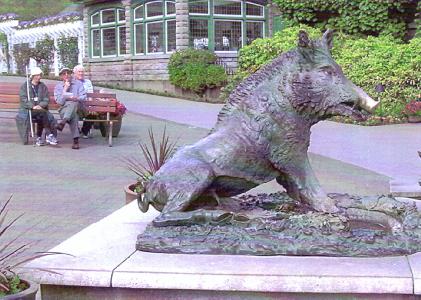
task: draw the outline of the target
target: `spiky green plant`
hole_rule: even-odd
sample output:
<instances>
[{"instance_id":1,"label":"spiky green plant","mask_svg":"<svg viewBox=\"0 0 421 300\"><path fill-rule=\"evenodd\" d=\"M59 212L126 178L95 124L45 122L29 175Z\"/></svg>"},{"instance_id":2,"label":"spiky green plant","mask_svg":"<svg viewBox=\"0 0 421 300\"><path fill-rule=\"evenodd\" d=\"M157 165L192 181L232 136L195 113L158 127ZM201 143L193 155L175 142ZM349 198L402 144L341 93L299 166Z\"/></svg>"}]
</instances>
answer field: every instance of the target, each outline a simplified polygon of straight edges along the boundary
<instances>
[{"instance_id":1,"label":"spiky green plant","mask_svg":"<svg viewBox=\"0 0 421 300\"><path fill-rule=\"evenodd\" d=\"M27 283L21 280L15 270L24 264L41 257L58 254L65 254L58 252L36 252L32 254L25 254L30 245L28 244L18 244L17 242L21 235L18 235L8 241L6 236L12 229L14 224L24 215L23 213L9 220L8 215L9 212L7 207L12 198L12 194L4 204L0 204L0 273L0 297L17 293L28 288ZM58 273L48 270L42 270L49 272L58 274Z\"/></svg>"},{"instance_id":2,"label":"spiky green plant","mask_svg":"<svg viewBox=\"0 0 421 300\"><path fill-rule=\"evenodd\" d=\"M152 128L148 128L149 145L145 143L139 142L138 145L140 149L141 157L128 157L124 159L128 169L139 177L136 185L138 194L139 193L143 192L144 183L150 179L174 153L176 149L176 141L170 141L165 126L161 139L157 141L153 132Z\"/></svg>"}]
</instances>

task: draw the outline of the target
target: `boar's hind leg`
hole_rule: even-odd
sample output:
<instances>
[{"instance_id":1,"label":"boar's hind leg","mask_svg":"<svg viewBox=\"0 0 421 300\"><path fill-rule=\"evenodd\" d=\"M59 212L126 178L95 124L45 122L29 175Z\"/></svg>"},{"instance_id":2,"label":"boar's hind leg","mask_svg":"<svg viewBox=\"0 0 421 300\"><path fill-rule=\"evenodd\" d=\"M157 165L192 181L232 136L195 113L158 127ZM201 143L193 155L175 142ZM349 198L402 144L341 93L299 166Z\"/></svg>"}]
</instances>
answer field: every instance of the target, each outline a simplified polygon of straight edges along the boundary
<instances>
[{"instance_id":1,"label":"boar's hind leg","mask_svg":"<svg viewBox=\"0 0 421 300\"><path fill-rule=\"evenodd\" d=\"M209 223L219 223L231 218L232 213L220 210L211 210L199 209L190 211L186 211L192 203L200 197L208 188L214 179L214 175L211 169L207 165L196 162L193 168L186 168L178 175L183 181L171 185L167 187L168 200L161 213L158 217L153 220L153 225L157 227L189 225Z\"/></svg>"},{"instance_id":2,"label":"boar's hind leg","mask_svg":"<svg viewBox=\"0 0 421 300\"><path fill-rule=\"evenodd\" d=\"M309 163L307 158L300 169L295 164L293 170L288 170L288 173L284 173L276 178L277 182L285 188L288 195L295 200L309 204L317 211L332 213L340 211L335 205L335 201L327 196L321 187Z\"/></svg>"}]
</instances>

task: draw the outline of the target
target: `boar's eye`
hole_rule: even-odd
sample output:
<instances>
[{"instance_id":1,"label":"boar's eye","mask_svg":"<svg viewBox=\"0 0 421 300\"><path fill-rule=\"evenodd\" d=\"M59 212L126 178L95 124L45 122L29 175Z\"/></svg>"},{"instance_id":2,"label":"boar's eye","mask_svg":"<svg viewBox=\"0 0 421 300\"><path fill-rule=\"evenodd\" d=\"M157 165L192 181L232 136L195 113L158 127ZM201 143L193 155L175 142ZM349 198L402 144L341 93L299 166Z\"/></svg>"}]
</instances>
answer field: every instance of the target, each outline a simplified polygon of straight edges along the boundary
<instances>
[{"instance_id":1,"label":"boar's eye","mask_svg":"<svg viewBox=\"0 0 421 300\"><path fill-rule=\"evenodd\" d=\"M325 74L329 76L332 76L334 73L334 69L330 66L325 66L321 68L321 71Z\"/></svg>"}]
</instances>

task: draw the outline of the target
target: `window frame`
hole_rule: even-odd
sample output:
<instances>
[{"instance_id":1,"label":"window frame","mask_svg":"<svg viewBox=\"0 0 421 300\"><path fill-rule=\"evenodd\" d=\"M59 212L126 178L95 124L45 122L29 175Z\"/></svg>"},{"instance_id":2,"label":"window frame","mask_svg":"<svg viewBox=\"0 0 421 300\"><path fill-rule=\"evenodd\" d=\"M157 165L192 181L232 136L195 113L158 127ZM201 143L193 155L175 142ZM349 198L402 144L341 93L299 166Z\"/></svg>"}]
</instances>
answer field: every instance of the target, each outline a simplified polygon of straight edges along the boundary
<instances>
[{"instance_id":1,"label":"window frame","mask_svg":"<svg viewBox=\"0 0 421 300\"><path fill-rule=\"evenodd\" d=\"M209 14L189 13L189 20L201 20L205 19L209 21L208 30L208 41L209 39L208 49L217 53L236 53L243 47L247 46L247 22L263 22L263 27L262 38L266 37L267 33L267 22L266 18L267 12L265 6L260 4L249 1L239 0L231 0L228 2L241 2L241 15L237 15L215 14L214 8L215 6L215 0L208 0L208 6ZM222 21L241 22L241 47L237 50L216 50L215 39L216 28L215 21ZM263 9L261 16L253 16L247 15L247 4L257 5ZM189 46L193 48L193 44L190 41L191 32L189 30Z\"/></svg>"},{"instance_id":2,"label":"window frame","mask_svg":"<svg viewBox=\"0 0 421 300\"><path fill-rule=\"evenodd\" d=\"M240 9L241 13L239 15L235 15L227 14L229 15L223 14L219 14L215 13L215 3L219 0L214 0L212 1L213 5L212 9L213 13L213 16L216 17L234 18L240 18L244 16L244 10L245 8L244 3L246 2L239 0L226 0L224 1L236 3L240 3ZM209 2L210 4L210 1Z\"/></svg>"},{"instance_id":3,"label":"window frame","mask_svg":"<svg viewBox=\"0 0 421 300\"><path fill-rule=\"evenodd\" d=\"M174 19L168 19L166 20L165 21L165 53L173 53L176 51L170 51L168 48L168 22L176 22L176 20ZM176 24L175 25L176 27Z\"/></svg>"},{"instance_id":4,"label":"window frame","mask_svg":"<svg viewBox=\"0 0 421 300\"><path fill-rule=\"evenodd\" d=\"M244 14L245 18L258 19L265 19L265 7L262 5L255 3L246 1L244 7ZM262 8L262 12L263 14L261 16L247 15L247 4L249 4L257 6Z\"/></svg>"},{"instance_id":5,"label":"window frame","mask_svg":"<svg viewBox=\"0 0 421 300\"><path fill-rule=\"evenodd\" d=\"M155 0L157 1L152 1L144 3L145 8L144 13L144 19L147 20L153 20L166 17L165 16L165 1L159 0ZM163 14L159 15L150 17L148 17L148 6L154 3L160 3L164 4L161 7L161 13Z\"/></svg>"},{"instance_id":6,"label":"window frame","mask_svg":"<svg viewBox=\"0 0 421 300\"><path fill-rule=\"evenodd\" d=\"M213 36L214 50L212 50L216 53L235 53L239 51L240 49L244 47L244 25L244 21L239 19L235 20L229 19L214 19L213 22L213 27L214 29ZM240 23L241 27L241 44L237 50L215 50L216 38L215 40L216 28L216 22L236 22Z\"/></svg>"},{"instance_id":7,"label":"window frame","mask_svg":"<svg viewBox=\"0 0 421 300\"><path fill-rule=\"evenodd\" d=\"M206 0L208 5L208 13L190 13L189 11L189 15L194 16L210 16L211 14L211 2L210 0Z\"/></svg>"},{"instance_id":8,"label":"window frame","mask_svg":"<svg viewBox=\"0 0 421 300\"><path fill-rule=\"evenodd\" d=\"M176 3L175 1L167 1L169 0L165 1L165 17L175 17L176 15L176 11L175 7ZM168 14L167 3L173 3L174 5L174 13L172 14Z\"/></svg>"},{"instance_id":9,"label":"window frame","mask_svg":"<svg viewBox=\"0 0 421 300\"><path fill-rule=\"evenodd\" d=\"M130 27L132 39L133 41L131 49L131 54L134 56L155 55L170 54L174 51L168 51L168 21L176 21L176 14L167 14L167 3L170 2L176 4L174 0L157 0L159 1L143 2L137 3L131 7L131 15L132 15ZM156 52L149 52L148 35L149 31L147 25L152 23L162 23L162 36L160 40L162 49L162 51ZM147 17L147 5L151 3L155 3L157 2L162 3L162 14L158 16ZM143 29L142 44L143 52L137 52L136 44L138 43L136 35L137 33L136 27L142 23ZM135 12L139 9L143 9L144 18L135 18Z\"/></svg>"},{"instance_id":10,"label":"window frame","mask_svg":"<svg viewBox=\"0 0 421 300\"><path fill-rule=\"evenodd\" d=\"M147 22L145 23L146 27L145 32L145 44L146 48L145 49L146 55L155 55L164 54L165 52L166 45L165 38L165 20L161 19L163 20L155 20L151 22ZM150 24L154 24L157 23L162 23L163 34L161 38L161 46L163 51L153 52L149 52L148 37L149 30L148 25Z\"/></svg>"},{"instance_id":11,"label":"window frame","mask_svg":"<svg viewBox=\"0 0 421 300\"><path fill-rule=\"evenodd\" d=\"M127 27L126 21L125 8L123 7L105 7L92 12L89 17L88 31L90 32L88 36L90 51L89 50L90 58L119 58L124 57L127 53L127 48L125 53L121 53L120 48L120 34L119 27ZM103 31L108 29L114 29L115 35L115 54L109 55L104 55L104 40ZM95 30L98 30L100 34L100 45L99 56L94 54L94 44L93 46L94 38L93 38ZM114 11L115 21L113 22L102 22L103 11ZM99 24L93 24L93 18L97 15L99 15ZM125 16L124 20L119 20L120 15L120 11L123 11ZM126 39L127 41L127 34Z\"/></svg>"}]
</instances>

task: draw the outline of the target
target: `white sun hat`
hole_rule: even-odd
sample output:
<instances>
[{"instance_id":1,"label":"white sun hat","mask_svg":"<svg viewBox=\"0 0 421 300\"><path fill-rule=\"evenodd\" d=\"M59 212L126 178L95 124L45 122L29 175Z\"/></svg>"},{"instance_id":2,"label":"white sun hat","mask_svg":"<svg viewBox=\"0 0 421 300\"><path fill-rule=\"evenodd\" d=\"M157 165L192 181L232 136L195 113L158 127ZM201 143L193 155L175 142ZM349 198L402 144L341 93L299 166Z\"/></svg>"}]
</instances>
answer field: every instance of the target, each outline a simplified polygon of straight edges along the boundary
<instances>
[{"instance_id":1,"label":"white sun hat","mask_svg":"<svg viewBox=\"0 0 421 300\"><path fill-rule=\"evenodd\" d=\"M33 77L31 76L39 75L43 73L41 69L38 67L34 67L32 68L31 69L30 76Z\"/></svg>"}]
</instances>

